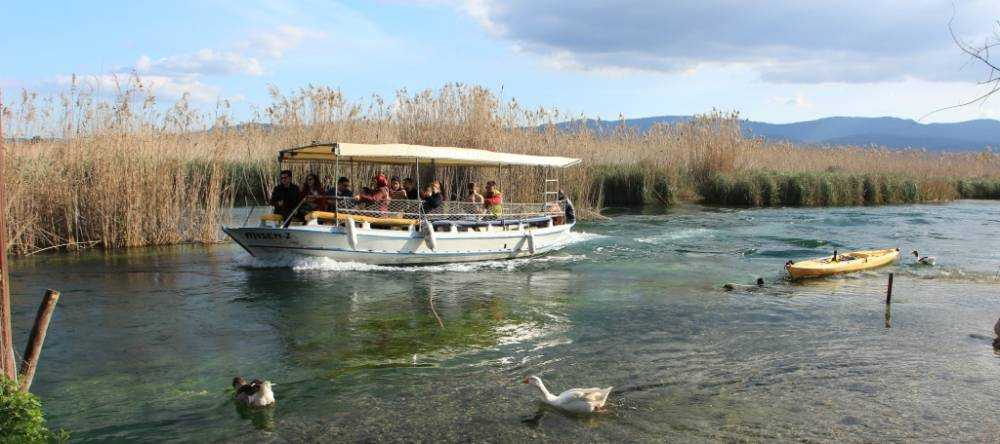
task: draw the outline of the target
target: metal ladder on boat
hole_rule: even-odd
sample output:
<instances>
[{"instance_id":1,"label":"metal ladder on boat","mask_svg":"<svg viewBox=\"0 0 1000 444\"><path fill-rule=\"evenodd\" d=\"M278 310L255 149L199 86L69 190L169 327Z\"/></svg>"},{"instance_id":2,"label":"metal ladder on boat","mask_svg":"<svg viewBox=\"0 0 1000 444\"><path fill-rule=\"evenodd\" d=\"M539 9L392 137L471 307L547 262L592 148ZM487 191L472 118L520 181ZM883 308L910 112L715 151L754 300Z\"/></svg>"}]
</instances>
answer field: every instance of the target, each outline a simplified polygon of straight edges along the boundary
<instances>
[{"instance_id":1,"label":"metal ladder on boat","mask_svg":"<svg viewBox=\"0 0 1000 444\"><path fill-rule=\"evenodd\" d=\"M547 204L552 203L558 203L558 197L559 183L558 179L546 179L545 181L543 195L543 203Z\"/></svg>"}]
</instances>

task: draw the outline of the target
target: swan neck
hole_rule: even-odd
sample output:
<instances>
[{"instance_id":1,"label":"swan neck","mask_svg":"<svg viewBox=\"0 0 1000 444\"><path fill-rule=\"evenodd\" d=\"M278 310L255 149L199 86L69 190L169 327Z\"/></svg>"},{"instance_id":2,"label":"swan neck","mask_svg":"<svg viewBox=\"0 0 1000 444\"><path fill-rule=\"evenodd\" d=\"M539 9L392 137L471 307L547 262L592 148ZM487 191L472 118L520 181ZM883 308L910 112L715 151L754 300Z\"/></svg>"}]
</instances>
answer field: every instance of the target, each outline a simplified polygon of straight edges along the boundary
<instances>
[{"instance_id":1,"label":"swan neck","mask_svg":"<svg viewBox=\"0 0 1000 444\"><path fill-rule=\"evenodd\" d=\"M539 382L537 386L536 386L542 394L546 401L552 401L557 398L551 393L548 390L543 383L539 380Z\"/></svg>"}]
</instances>

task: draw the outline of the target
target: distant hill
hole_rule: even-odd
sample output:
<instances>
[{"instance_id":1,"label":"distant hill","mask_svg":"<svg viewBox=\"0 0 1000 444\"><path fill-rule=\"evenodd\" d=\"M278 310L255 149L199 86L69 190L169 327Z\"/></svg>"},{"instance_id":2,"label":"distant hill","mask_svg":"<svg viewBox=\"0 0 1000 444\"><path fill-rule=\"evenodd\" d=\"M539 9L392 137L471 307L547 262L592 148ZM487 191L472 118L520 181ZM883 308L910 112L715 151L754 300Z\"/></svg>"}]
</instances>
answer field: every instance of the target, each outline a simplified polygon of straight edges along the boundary
<instances>
[{"instance_id":1,"label":"distant hill","mask_svg":"<svg viewBox=\"0 0 1000 444\"><path fill-rule=\"evenodd\" d=\"M912 120L889 117L868 118L862 117L831 117L815 120L783 124L776 124L746 120L742 121L743 131L749 135L761 136L773 140L785 140L798 143L821 145L857 145L861 146L876 145L892 148L922 148L938 151L969 151L1000 146L1000 121L985 119L954 123L941 123L923 124ZM644 131L656 124L672 124L691 120L692 116L658 116L624 120L625 125ZM620 121L586 120L586 125L598 130L615 128ZM582 121L559 123L559 128L570 129Z\"/></svg>"}]
</instances>

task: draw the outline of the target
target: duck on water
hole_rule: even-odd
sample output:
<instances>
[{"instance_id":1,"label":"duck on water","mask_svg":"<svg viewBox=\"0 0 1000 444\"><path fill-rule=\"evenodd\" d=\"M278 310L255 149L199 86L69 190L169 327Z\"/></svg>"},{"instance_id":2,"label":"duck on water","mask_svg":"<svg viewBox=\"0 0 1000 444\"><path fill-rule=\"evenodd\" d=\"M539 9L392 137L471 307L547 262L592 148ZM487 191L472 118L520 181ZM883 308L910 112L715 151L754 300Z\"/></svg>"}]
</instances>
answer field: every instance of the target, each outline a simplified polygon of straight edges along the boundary
<instances>
[{"instance_id":1,"label":"duck on water","mask_svg":"<svg viewBox=\"0 0 1000 444\"><path fill-rule=\"evenodd\" d=\"M912 254L916 259L916 263L920 265L926 265L931 266L935 265L935 261L936 261L935 257L931 256L921 256L917 250L913 250Z\"/></svg>"},{"instance_id":2,"label":"duck on water","mask_svg":"<svg viewBox=\"0 0 1000 444\"><path fill-rule=\"evenodd\" d=\"M270 381L263 381L259 379L255 379L249 383L242 377L238 376L233 379L232 384L235 390L235 400L240 404L251 407L265 407L273 404L275 400Z\"/></svg>"}]
</instances>

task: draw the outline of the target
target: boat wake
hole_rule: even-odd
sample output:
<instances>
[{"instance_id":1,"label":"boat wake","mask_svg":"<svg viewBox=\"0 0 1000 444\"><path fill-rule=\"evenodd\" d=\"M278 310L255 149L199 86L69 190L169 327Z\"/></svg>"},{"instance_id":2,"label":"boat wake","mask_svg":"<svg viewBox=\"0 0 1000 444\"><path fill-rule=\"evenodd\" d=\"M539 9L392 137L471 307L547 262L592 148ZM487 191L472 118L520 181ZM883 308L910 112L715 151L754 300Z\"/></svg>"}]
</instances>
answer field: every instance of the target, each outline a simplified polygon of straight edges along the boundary
<instances>
[{"instance_id":1,"label":"boat wake","mask_svg":"<svg viewBox=\"0 0 1000 444\"><path fill-rule=\"evenodd\" d=\"M993 272L989 272L981 270L969 270L956 267L947 267L939 266L931 267L910 264L899 267L897 274L919 279L949 281L953 281L967 283L977 283L1000 284L1000 270Z\"/></svg>"},{"instance_id":2,"label":"boat wake","mask_svg":"<svg viewBox=\"0 0 1000 444\"><path fill-rule=\"evenodd\" d=\"M652 244L668 243L673 241L702 238L714 235L715 230L704 228L692 228L688 229L683 229L664 233L652 236L636 238L634 240L639 243Z\"/></svg>"}]
</instances>

